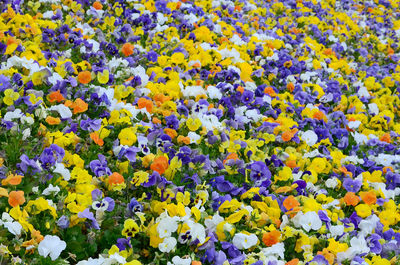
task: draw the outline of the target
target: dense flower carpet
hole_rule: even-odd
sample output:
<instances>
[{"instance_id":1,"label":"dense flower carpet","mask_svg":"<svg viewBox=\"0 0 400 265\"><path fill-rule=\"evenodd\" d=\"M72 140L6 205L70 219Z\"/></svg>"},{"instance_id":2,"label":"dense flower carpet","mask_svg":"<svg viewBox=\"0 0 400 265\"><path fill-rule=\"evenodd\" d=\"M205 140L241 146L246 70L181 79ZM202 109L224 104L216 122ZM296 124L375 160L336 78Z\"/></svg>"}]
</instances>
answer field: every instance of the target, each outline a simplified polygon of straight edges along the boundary
<instances>
[{"instance_id":1,"label":"dense flower carpet","mask_svg":"<svg viewBox=\"0 0 400 265\"><path fill-rule=\"evenodd\" d=\"M0 264L130 264L218 265L251 264L259 265L346 264L400 265L400 98L400 2L396 0L353 1L349 0L169 0L1 0L0 10Z\"/></svg>"}]
</instances>

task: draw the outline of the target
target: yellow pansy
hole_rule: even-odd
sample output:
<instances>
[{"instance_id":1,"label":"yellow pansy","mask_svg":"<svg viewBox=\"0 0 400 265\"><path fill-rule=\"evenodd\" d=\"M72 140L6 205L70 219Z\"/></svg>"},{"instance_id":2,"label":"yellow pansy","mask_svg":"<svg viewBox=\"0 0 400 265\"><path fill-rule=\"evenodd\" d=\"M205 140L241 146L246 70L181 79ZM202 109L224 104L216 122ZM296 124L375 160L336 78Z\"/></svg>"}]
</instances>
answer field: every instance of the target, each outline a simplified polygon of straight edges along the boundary
<instances>
[{"instance_id":1,"label":"yellow pansy","mask_svg":"<svg viewBox=\"0 0 400 265\"><path fill-rule=\"evenodd\" d=\"M143 183L147 182L149 178L148 179L149 173L142 171L137 171L139 172L135 172L131 182L133 184L136 186L140 186Z\"/></svg>"},{"instance_id":2,"label":"yellow pansy","mask_svg":"<svg viewBox=\"0 0 400 265\"><path fill-rule=\"evenodd\" d=\"M132 128L134 127L129 127L121 130L118 136L121 145L126 145L131 146L135 143L137 139L136 134L136 129Z\"/></svg>"},{"instance_id":3,"label":"yellow pansy","mask_svg":"<svg viewBox=\"0 0 400 265\"><path fill-rule=\"evenodd\" d=\"M287 181L292 178L292 172L291 168L287 167L284 167L283 169L279 171L277 175L275 177L275 181Z\"/></svg>"},{"instance_id":4,"label":"yellow pansy","mask_svg":"<svg viewBox=\"0 0 400 265\"><path fill-rule=\"evenodd\" d=\"M194 118L189 118L186 122L186 124L189 129L189 130L194 131L195 131L200 128L201 124L202 125L201 121L197 118L193 119Z\"/></svg>"},{"instance_id":5,"label":"yellow pansy","mask_svg":"<svg viewBox=\"0 0 400 265\"><path fill-rule=\"evenodd\" d=\"M126 219L124 223L124 227L122 231L122 235L128 237L133 237L140 231L139 228L138 224L132 219Z\"/></svg>"},{"instance_id":6,"label":"yellow pansy","mask_svg":"<svg viewBox=\"0 0 400 265\"><path fill-rule=\"evenodd\" d=\"M97 74L97 78L100 84L105 84L109 82L109 71L110 70L106 69L102 72L98 72Z\"/></svg>"},{"instance_id":7,"label":"yellow pansy","mask_svg":"<svg viewBox=\"0 0 400 265\"><path fill-rule=\"evenodd\" d=\"M3 102L7 105L9 106L14 104L14 101L18 99L19 98L19 94L11 89L6 89L4 92L5 97L3 98Z\"/></svg>"},{"instance_id":8,"label":"yellow pansy","mask_svg":"<svg viewBox=\"0 0 400 265\"><path fill-rule=\"evenodd\" d=\"M371 215L372 211L371 213L371 208L366 204L360 204L356 206L355 209L357 213L357 215L363 218L365 218Z\"/></svg>"}]
</instances>

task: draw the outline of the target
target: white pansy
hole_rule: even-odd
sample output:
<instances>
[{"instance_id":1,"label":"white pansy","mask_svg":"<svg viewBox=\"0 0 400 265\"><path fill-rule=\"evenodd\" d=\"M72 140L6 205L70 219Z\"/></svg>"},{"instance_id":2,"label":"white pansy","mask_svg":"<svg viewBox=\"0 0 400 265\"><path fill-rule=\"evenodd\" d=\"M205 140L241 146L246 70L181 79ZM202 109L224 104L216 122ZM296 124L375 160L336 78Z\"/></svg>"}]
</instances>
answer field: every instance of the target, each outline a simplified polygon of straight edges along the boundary
<instances>
[{"instance_id":1,"label":"white pansy","mask_svg":"<svg viewBox=\"0 0 400 265\"><path fill-rule=\"evenodd\" d=\"M348 127L351 129L356 129L361 125L361 121L355 120L357 121L351 121L348 123Z\"/></svg>"},{"instance_id":2,"label":"white pansy","mask_svg":"<svg viewBox=\"0 0 400 265\"><path fill-rule=\"evenodd\" d=\"M244 62L240 57L240 53L235 49L227 50L229 49L225 48L223 49L218 51L222 57L224 59L228 58L232 58L232 61L233 63Z\"/></svg>"},{"instance_id":3,"label":"white pansy","mask_svg":"<svg viewBox=\"0 0 400 265\"><path fill-rule=\"evenodd\" d=\"M111 73L115 73L113 72L119 67L125 68L126 67L129 65L129 62L125 59L113 57L108 63L109 68Z\"/></svg>"},{"instance_id":4,"label":"white pansy","mask_svg":"<svg viewBox=\"0 0 400 265\"><path fill-rule=\"evenodd\" d=\"M54 12L52 11L48 11L44 12L42 16L44 17L42 18L49 19L54 16Z\"/></svg>"},{"instance_id":5,"label":"white pansy","mask_svg":"<svg viewBox=\"0 0 400 265\"><path fill-rule=\"evenodd\" d=\"M358 145L362 144L366 144L368 141L368 137L366 135L358 133L359 132L355 132L351 133L351 134Z\"/></svg>"},{"instance_id":6,"label":"white pansy","mask_svg":"<svg viewBox=\"0 0 400 265\"><path fill-rule=\"evenodd\" d=\"M35 116L40 119L45 119L47 116L47 110L41 105L39 105L39 107L35 109Z\"/></svg>"},{"instance_id":7,"label":"white pansy","mask_svg":"<svg viewBox=\"0 0 400 265\"><path fill-rule=\"evenodd\" d=\"M285 249L284 243L280 242L278 243L277 243L272 246L267 248L263 248L262 251L263 253L267 258L272 256L279 257L282 259L284 259L284 255Z\"/></svg>"},{"instance_id":8,"label":"white pansy","mask_svg":"<svg viewBox=\"0 0 400 265\"><path fill-rule=\"evenodd\" d=\"M213 217L205 220L205 224L208 230L212 232L215 232L216 228L218 224L224 221L224 219L225 218L221 217L217 212Z\"/></svg>"},{"instance_id":9,"label":"white pansy","mask_svg":"<svg viewBox=\"0 0 400 265\"><path fill-rule=\"evenodd\" d=\"M193 222L194 221L188 221L187 224L189 225L190 229L190 233L192 237L192 241L197 240L195 239L199 240L199 243L202 244L205 242L206 237L205 228L201 224Z\"/></svg>"},{"instance_id":10,"label":"white pansy","mask_svg":"<svg viewBox=\"0 0 400 265\"><path fill-rule=\"evenodd\" d=\"M113 253L115 254L110 255L108 259L107 258L108 262L106 263L103 264L116 264L116 263L120 264L124 264L126 263L126 259L124 257L117 253Z\"/></svg>"},{"instance_id":11,"label":"white pansy","mask_svg":"<svg viewBox=\"0 0 400 265\"><path fill-rule=\"evenodd\" d=\"M198 117L200 120L202 124L207 130L208 131L213 131L214 129L223 130L223 126L221 122L219 122L219 118L214 115L210 114L211 115L199 115Z\"/></svg>"},{"instance_id":12,"label":"white pansy","mask_svg":"<svg viewBox=\"0 0 400 265\"><path fill-rule=\"evenodd\" d=\"M300 75L300 79L308 83L310 83L312 78L313 77L318 75L318 73L317 72L313 72L310 71L303 73Z\"/></svg>"},{"instance_id":13,"label":"white pansy","mask_svg":"<svg viewBox=\"0 0 400 265\"><path fill-rule=\"evenodd\" d=\"M178 256L174 256L172 259L172 261L173 263L168 262L167 264L170 265L190 265L192 261L190 257L186 258L182 258Z\"/></svg>"},{"instance_id":14,"label":"white pansy","mask_svg":"<svg viewBox=\"0 0 400 265\"><path fill-rule=\"evenodd\" d=\"M171 235L171 233L175 232L178 228L177 217L170 217L168 216L162 219L161 219L157 227L157 231L159 235L160 238L170 237Z\"/></svg>"},{"instance_id":15,"label":"white pansy","mask_svg":"<svg viewBox=\"0 0 400 265\"><path fill-rule=\"evenodd\" d=\"M201 136L194 132L190 132L189 131L188 136L190 139L190 143L198 143L199 139L200 141Z\"/></svg>"},{"instance_id":16,"label":"white pansy","mask_svg":"<svg viewBox=\"0 0 400 265\"><path fill-rule=\"evenodd\" d=\"M380 220L374 213L373 215L369 216L365 219L361 220L358 226L360 230L361 230L359 234L366 236L370 234L372 234L373 230L375 229L377 224Z\"/></svg>"},{"instance_id":17,"label":"white pansy","mask_svg":"<svg viewBox=\"0 0 400 265\"><path fill-rule=\"evenodd\" d=\"M227 222L223 225L223 231L226 232L231 233L231 231L235 228L234 225L231 224Z\"/></svg>"},{"instance_id":18,"label":"white pansy","mask_svg":"<svg viewBox=\"0 0 400 265\"><path fill-rule=\"evenodd\" d=\"M38 247L38 251L41 256L46 257L49 255L50 257L53 261L57 259L61 253L66 247L66 242L62 241L58 236L46 235L43 240L39 243Z\"/></svg>"},{"instance_id":19,"label":"white pansy","mask_svg":"<svg viewBox=\"0 0 400 265\"><path fill-rule=\"evenodd\" d=\"M184 97L195 97L199 95L205 95L206 93L206 91L201 87L203 86L188 86L183 89L181 89L182 93Z\"/></svg>"},{"instance_id":20,"label":"white pansy","mask_svg":"<svg viewBox=\"0 0 400 265\"><path fill-rule=\"evenodd\" d=\"M13 234L18 236L21 235L22 227L20 223L13 220L13 219L7 212L3 212L2 216L0 220L0 226L2 225L6 228L7 228L9 232Z\"/></svg>"},{"instance_id":21,"label":"white pansy","mask_svg":"<svg viewBox=\"0 0 400 265\"><path fill-rule=\"evenodd\" d=\"M333 35L330 35L328 38L328 40L335 43L339 41L340 40Z\"/></svg>"},{"instance_id":22,"label":"white pansy","mask_svg":"<svg viewBox=\"0 0 400 265\"><path fill-rule=\"evenodd\" d=\"M375 182L370 182L368 181L369 186L373 187L376 191L382 192L384 194L384 198L390 199L394 199L396 195L396 194L395 190L388 190L386 189L386 185L385 183Z\"/></svg>"},{"instance_id":23,"label":"white pansy","mask_svg":"<svg viewBox=\"0 0 400 265\"><path fill-rule=\"evenodd\" d=\"M369 91L368 93L368 89L364 86L361 86L358 91L357 94L360 98L364 98L362 97L369 99L371 97Z\"/></svg>"},{"instance_id":24,"label":"white pansy","mask_svg":"<svg viewBox=\"0 0 400 265\"><path fill-rule=\"evenodd\" d=\"M340 201L336 199L335 199L329 203L325 204L324 204L321 206L325 209L328 209L333 207L337 209L340 209L340 205L339 207Z\"/></svg>"},{"instance_id":25,"label":"white pansy","mask_svg":"<svg viewBox=\"0 0 400 265\"><path fill-rule=\"evenodd\" d=\"M248 44L240 38L237 34L234 34L230 39L230 41L236 45L240 46Z\"/></svg>"},{"instance_id":26,"label":"white pansy","mask_svg":"<svg viewBox=\"0 0 400 265\"><path fill-rule=\"evenodd\" d=\"M378 115L379 113L379 109L376 103L372 103L368 104L369 113L374 115Z\"/></svg>"},{"instance_id":27,"label":"white pansy","mask_svg":"<svg viewBox=\"0 0 400 265\"><path fill-rule=\"evenodd\" d=\"M159 23L161 25L166 24L164 23L168 21L168 17L164 16L162 13L158 12L157 15L157 19L158 25Z\"/></svg>"},{"instance_id":28,"label":"white pansy","mask_svg":"<svg viewBox=\"0 0 400 265\"><path fill-rule=\"evenodd\" d=\"M87 260L83 260L78 262L77 265L108 265L115 264L115 262L118 262L118 258L120 261L124 261L121 259L116 257L117 254L118 256L122 257L118 254L116 253L112 255L111 254L110 258L104 258L103 256L99 255L99 258L96 259L90 258ZM125 258L121 257L125 260L125 262L119 264L123 264L126 263L126 262Z\"/></svg>"},{"instance_id":29,"label":"white pansy","mask_svg":"<svg viewBox=\"0 0 400 265\"><path fill-rule=\"evenodd\" d=\"M146 70L141 66L139 66L137 67L132 69L131 72L133 75L138 76L140 77L141 81L141 87L145 87L147 84L149 80L149 76L146 74Z\"/></svg>"},{"instance_id":30,"label":"white pansy","mask_svg":"<svg viewBox=\"0 0 400 265\"><path fill-rule=\"evenodd\" d=\"M325 103L331 102L333 99L333 94L331 93L330 93L323 95L319 100L320 102Z\"/></svg>"},{"instance_id":31,"label":"white pansy","mask_svg":"<svg viewBox=\"0 0 400 265\"><path fill-rule=\"evenodd\" d=\"M311 230L319 230L322 226L322 222L319 217L317 213L313 211L310 211L301 216L299 222L303 229L307 231L308 232Z\"/></svg>"},{"instance_id":32,"label":"white pansy","mask_svg":"<svg viewBox=\"0 0 400 265\"><path fill-rule=\"evenodd\" d=\"M252 247L256 245L258 241L258 239L256 235L252 234L248 235L243 233L237 233L233 238L232 243L239 249L247 249Z\"/></svg>"},{"instance_id":33,"label":"white pansy","mask_svg":"<svg viewBox=\"0 0 400 265\"><path fill-rule=\"evenodd\" d=\"M209 97L209 98L214 99L220 99L222 98L222 94L219 89L214 86L211 86L211 85L207 87L207 93Z\"/></svg>"},{"instance_id":34,"label":"white pansy","mask_svg":"<svg viewBox=\"0 0 400 265\"><path fill-rule=\"evenodd\" d=\"M22 133L22 140L26 140L31 134L31 130L30 128L26 128Z\"/></svg>"},{"instance_id":35,"label":"white pansy","mask_svg":"<svg viewBox=\"0 0 400 265\"><path fill-rule=\"evenodd\" d=\"M48 82L49 80L50 84L55 85L57 84L57 81L63 81L64 79L56 72L55 72L48 78Z\"/></svg>"},{"instance_id":36,"label":"white pansy","mask_svg":"<svg viewBox=\"0 0 400 265\"><path fill-rule=\"evenodd\" d=\"M369 253L370 249L368 246L366 241L364 237L362 236L358 236L360 237L355 237L351 238L350 243L352 248L354 248L357 253L358 254Z\"/></svg>"},{"instance_id":37,"label":"white pansy","mask_svg":"<svg viewBox=\"0 0 400 265\"><path fill-rule=\"evenodd\" d=\"M299 180L299 178L300 180L304 172L300 170L298 173L292 173L293 179L295 181Z\"/></svg>"},{"instance_id":38,"label":"white pansy","mask_svg":"<svg viewBox=\"0 0 400 265\"><path fill-rule=\"evenodd\" d=\"M14 119L18 119L22 117L23 115L21 110L19 109L15 109L15 110L11 112L8 112L4 115L3 119L6 121L12 121Z\"/></svg>"},{"instance_id":39,"label":"white pansy","mask_svg":"<svg viewBox=\"0 0 400 265\"><path fill-rule=\"evenodd\" d=\"M324 155L319 152L318 149L314 149L313 151L305 153L303 156L305 158L311 158L315 157L320 156L324 157Z\"/></svg>"},{"instance_id":40,"label":"white pansy","mask_svg":"<svg viewBox=\"0 0 400 265\"><path fill-rule=\"evenodd\" d=\"M287 215L283 215L282 217L282 221L279 228L281 229L281 230L289 224L289 219Z\"/></svg>"},{"instance_id":41,"label":"white pansy","mask_svg":"<svg viewBox=\"0 0 400 265\"><path fill-rule=\"evenodd\" d=\"M248 215L251 215L254 209L249 205L245 206L247 205L242 204L240 207L240 209L246 209L248 211Z\"/></svg>"},{"instance_id":42,"label":"white pansy","mask_svg":"<svg viewBox=\"0 0 400 265\"><path fill-rule=\"evenodd\" d=\"M56 166L54 170L53 171L53 172L58 173L62 175L65 181L66 181L70 180L71 174L70 176L70 172L69 170L65 168L64 164L60 163L56 163Z\"/></svg>"},{"instance_id":43,"label":"white pansy","mask_svg":"<svg viewBox=\"0 0 400 265\"><path fill-rule=\"evenodd\" d=\"M177 240L173 237L166 237L168 238L164 238L164 241L158 245L160 251L165 253L169 253L172 249L174 249L177 243Z\"/></svg>"},{"instance_id":44,"label":"white pansy","mask_svg":"<svg viewBox=\"0 0 400 265\"><path fill-rule=\"evenodd\" d=\"M0 225L4 224L2 223L5 222L12 222L13 220L13 219L7 212L3 212L2 215L1 219L0 220Z\"/></svg>"},{"instance_id":45,"label":"white pansy","mask_svg":"<svg viewBox=\"0 0 400 265\"><path fill-rule=\"evenodd\" d=\"M255 92L257 88L257 86L254 82L248 81L246 82L245 83L245 89L247 90L251 90L249 91Z\"/></svg>"},{"instance_id":46,"label":"white pansy","mask_svg":"<svg viewBox=\"0 0 400 265\"><path fill-rule=\"evenodd\" d=\"M351 260L357 255L362 254L366 254L370 252L370 248L369 248L365 239L364 236L360 235L362 236L351 238L350 243L351 247L346 250L345 252L341 252L337 253L337 258L339 262L341 262L347 259Z\"/></svg>"},{"instance_id":47,"label":"white pansy","mask_svg":"<svg viewBox=\"0 0 400 265\"><path fill-rule=\"evenodd\" d=\"M48 199L45 201L47 201L50 207L57 208L57 206L52 200Z\"/></svg>"},{"instance_id":48,"label":"white pansy","mask_svg":"<svg viewBox=\"0 0 400 265\"><path fill-rule=\"evenodd\" d=\"M369 156L368 159L374 161L378 164L385 166L385 167L392 166L393 163L397 163L400 162L400 156L398 155L393 155L381 153L377 156Z\"/></svg>"},{"instance_id":49,"label":"white pansy","mask_svg":"<svg viewBox=\"0 0 400 265\"><path fill-rule=\"evenodd\" d=\"M34 119L32 117L28 116L23 116L20 118L21 122L21 123L25 123L29 125L32 125L34 123Z\"/></svg>"},{"instance_id":50,"label":"white pansy","mask_svg":"<svg viewBox=\"0 0 400 265\"><path fill-rule=\"evenodd\" d=\"M338 185L338 181L336 177L332 177L334 178L329 178L329 179L325 181L325 184L327 188L332 188L332 189L336 187Z\"/></svg>"},{"instance_id":51,"label":"white pansy","mask_svg":"<svg viewBox=\"0 0 400 265\"><path fill-rule=\"evenodd\" d=\"M245 114L247 117L255 122L256 122L260 121L263 117L263 115L259 114L257 110L255 109L250 109L252 110L247 110L245 113Z\"/></svg>"},{"instance_id":52,"label":"white pansy","mask_svg":"<svg viewBox=\"0 0 400 265\"><path fill-rule=\"evenodd\" d=\"M70 118L72 117L72 113L70 109L66 106L62 104L58 104L60 105L51 106L53 107L48 108L48 110L53 111L57 111L63 120L64 119Z\"/></svg>"},{"instance_id":53,"label":"white pansy","mask_svg":"<svg viewBox=\"0 0 400 265\"><path fill-rule=\"evenodd\" d=\"M353 164L363 164L364 162L364 160L360 158L359 158L356 156L348 156L346 157L342 159L341 158L341 163L344 164L347 162L349 162Z\"/></svg>"},{"instance_id":54,"label":"white pansy","mask_svg":"<svg viewBox=\"0 0 400 265\"><path fill-rule=\"evenodd\" d=\"M316 133L312 130L309 130L301 134L301 139L306 142L307 145L312 146L317 143L318 139L318 137Z\"/></svg>"},{"instance_id":55,"label":"white pansy","mask_svg":"<svg viewBox=\"0 0 400 265\"><path fill-rule=\"evenodd\" d=\"M329 230L332 237L337 238L335 237L341 236L344 232L344 226L342 225L335 225L331 226Z\"/></svg>"},{"instance_id":56,"label":"white pansy","mask_svg":"<svg viewBox=\"0 0 400 265\"><path fill-rule=\"evenodd\" d=\"M43 190L42 194L45 195L49 195L53 193L54 193L55 196L59 191L60 193L60 188L58 186L54 186L51 184L44 190Z\"/></svg>"},{"instance_id":57,"label":"white pansy","mask_svg":"<svg viewBox=\"0 0 400 265\"><path fill-rule=\"evenodd\" d=\"M183 19L184 17L184 21L185 19L188 23L192 24L197 23L199 19L197 16L192 13L184 15Z\"/></svg>"},{"instance_id":58,"label":"white pansy","mask_svg":"<svg viewBox=\"0 0 400 265\"><path fill-rule=\"evenodd\" d=\"M268 103L270 105L271 105L272 99L269 95L264 95L263 98L263 102Z\"/></svg>"},{"instance_id":59,"label":"white pansy","mask_svg":"<svg viewBox=\"0 0 400 265\"><path fill-rule=\"evenodd\" d=\"M3 225L5 227L9 230L8 231L14 235L18 235L17 236L21 235L22 227L22 226L19 222L13 221L15 222L4 222Z\"/></svg>"},{"instance_id":60,"label":"white pansy","mask_svg":"<svg viewBox=\"0 0 400 265\"><path fill-rule=\"evenodd\" d=\"M241 74L241 70L237 67L232 65L229 65L228 68L228 70L231 70L235 72L239 75Z\"/></svg>"}]
</instances>

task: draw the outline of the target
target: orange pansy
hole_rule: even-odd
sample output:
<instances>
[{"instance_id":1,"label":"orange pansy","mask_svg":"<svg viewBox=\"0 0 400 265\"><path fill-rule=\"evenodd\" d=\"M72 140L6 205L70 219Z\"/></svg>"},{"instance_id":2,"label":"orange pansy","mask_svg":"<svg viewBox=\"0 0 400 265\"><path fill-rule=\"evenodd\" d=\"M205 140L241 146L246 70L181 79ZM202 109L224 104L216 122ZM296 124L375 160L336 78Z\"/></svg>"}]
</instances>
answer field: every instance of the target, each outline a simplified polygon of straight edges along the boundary
<instances>
[{"instance_id":1,"label":"orange pansy","mask_svg":"<svg viewBox=\"0 0 400 265\"><path fill-rule=\"evenodd\" d=\"M347 192L344 198L344 202L348 205L356 206L360 201L360 198L352 192Z\"/></svg>"},{"instance_id":2,"label":"orange pansy","mask_svg":"<svg viewBox=\"0 0 400 265\"><path fill-rule=\"evenodd\" d=\"M56 90L58 91L54 91L49 94L48 97L49 102L53 103L54 102L61 102L66 99L64 97L60 92L60 90Z\"/></svg>"},{"instance_id":3,"label":"orange pansy","mask_svg":"<svg viewBox=\"0 0 400 265\"><path fill-rule=\"evenodd\" d=\"M14 174L10 174L7 178L2 180L2 185L9 185L7 184L14 185L19 185L21 183L23 176L15 174L14 176Z\"/></svg>"},{"instance_id":4,"label":"orange pansy","mask_svg":"<svg viewBox=\"0 0 400 265\"><path fill-rule=\"evenodd\" d=\"M164 131L164 133L168 135L173 139L178 135L176 131L176 130L169 128L165 128Z\"/></svg>"},{"instance_id":5,"label":"orange pansy","mask_svg":"<svg viewBox=\"0 0 400 265\"><path fill-rule=\"evenodd\" d=\"M77 98L73 104L71 106L73 109L73 113L75 114L85 112L88 108L88 104L83 101L82 99L78 98Z\"/></svg>"},{"instance_id":6,"label":"orange pansy","mask_svg":"<svg viewBox=\"0 0 400 265\"><path fill-rule=\"evenodd\" d=\"M83 71L78 74L78 81L83 84L88 84L91 80L91 72L89 71Z\"/></svg>"},{"instance_id":7,"label":"orange pansy","mask_svg":"<svg viewBox=\"0 0 400 265\"><path fill-rule=\"evenodd\" d=\"M279 239L281 234L278 230L274 230L270 232L268 232L263 234L262 240L264 244L268 247L269 247L279 242Z\"/></svg>"},{"instance_id":8,"label":"orange pansy","mask_svg":"<svg viewBox=\"0 0 400 265\"><path fill-rule=\"evenodd\" d=\"M122 47L121 52L122 50L122 52L125 56L129 56L133 54L134 47L135 46L129 43L125 43Z\"/></svg>"},{"instance_id":9,"label":"orange pansy","mask_svg":"<svg viewBox=\"0 0 400 265\"><path fill-rule=\"evenodd\" d=\"M115 184L119 184L124 183L124 177L120 174L116 172L113 173L113 174L109 176L108 181L109 184L111 185Z\"/></svg>"},{"instance_id":10,"label":"orange pansy","mask_svg":"<svg viewBox=\"0 0 400 265\"><path fill-rule=\"evenodd\" d=\"M300 204L293 195L288 196L285 200L284 199L283 206L287 209L285 210L289 210L294 209L294 208L299 206Z\"/></svg>"},{"instance_id":11,"label":"orange pansy","mask_svg":"<svg viewBox=\"0 0 400 265\"><path fill-rule=\"evenodd\" d=\"M100 138L97 132L92 132L91 134L90 132L90 137L97 145L102 146L104 145L104 143L103 139Z\"/></svg>"},{"instance_id":12,"label":"orange pansy","mask_svg":"<svg viewBox=\"0 0 400 265\"><path fill-rule=\"evenodd\" d=\"M47 116L45 120L49 125L57 125L61 123L61 122L60 118L56 118L51 116Z\"/></svg>"},{"instance_id":13,"label":"orange pansy","mask_svg":"<svg viewBox=\"0 0 400 265\"><path fill-rule=\"evenodd\" d=\"M156 157L150 167L153 171L157 171L160 175L162 175L168 167L168 159L164 156L158 156L160 157Z\"/></svg>"},{"instance_id":14,"label":"orange pansy","mask_svg":"<svg viewBox=\"0 0 400 265\"><path fill-rule=\"evenodd\" d=\"M103 8L103 6L100 2L96 1L93 3L93 7L97 10L102 10Z\"/></svg>"},{"instance_id":15,"label":"orange pansy","mask_svg":"<svg viewBox=\"0 0 400 265\"><path fill-rule=\"evenodd\" d=\"M146 109L150 114L152 111L153 107L153 103L152 101L145 98L140 98L137 103L139 109L146 108Z\"/></svg>"},{"instance_id":16,"label":"orange pansy","mask_svg":"<svg viewBox=\"0 0 400 265\"><path fill-rule=\"evenodd\" d=\"M372 191L364 192L360 192L360 196L361 198L366 204L371 205L376 203L377 202L377 198L375 192L371 190Z\"/></svg>"},{"instance_id":17,"label":"orange pansy","mask_svg":"<svg viewBox=\"0 0 400 265\"><path fill-rule=\"evenodd\" d=\"M22 191L11 191L9 194L8 202L10 206L15 207L21 205L25 203L24 192Z\"/></svg>"}]
</instances>

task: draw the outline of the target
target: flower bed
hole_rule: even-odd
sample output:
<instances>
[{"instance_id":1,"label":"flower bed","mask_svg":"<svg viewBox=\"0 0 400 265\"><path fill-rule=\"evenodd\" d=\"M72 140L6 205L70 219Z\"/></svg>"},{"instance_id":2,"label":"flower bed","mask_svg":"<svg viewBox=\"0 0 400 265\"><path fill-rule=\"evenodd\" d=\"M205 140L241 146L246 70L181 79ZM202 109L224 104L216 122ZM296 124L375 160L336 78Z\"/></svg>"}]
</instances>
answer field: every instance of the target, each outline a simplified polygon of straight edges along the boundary
<instances>
[{"instance_id":1,"label":"flower bed","mask_svg":"<svg viewBox=\"0 0 400 265\"><path fill-rule=\"evenodd\" d=\"M166 0L75 0L5 0L0 3L0 183L0 263L11 264L193 264L266 264L270 265L323 264L397 264L400 253L399 94L400 71L399 60L400 15L398 1L296 0L283 1Z\"/></svg>"}]
</instances>

